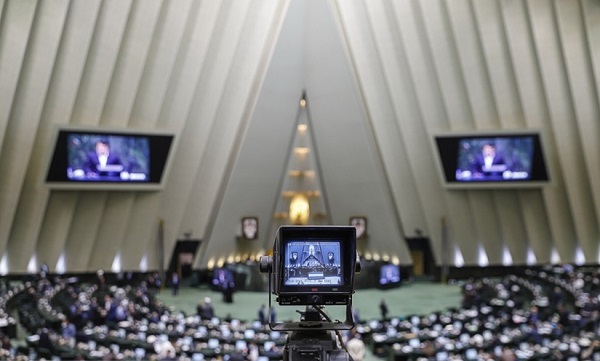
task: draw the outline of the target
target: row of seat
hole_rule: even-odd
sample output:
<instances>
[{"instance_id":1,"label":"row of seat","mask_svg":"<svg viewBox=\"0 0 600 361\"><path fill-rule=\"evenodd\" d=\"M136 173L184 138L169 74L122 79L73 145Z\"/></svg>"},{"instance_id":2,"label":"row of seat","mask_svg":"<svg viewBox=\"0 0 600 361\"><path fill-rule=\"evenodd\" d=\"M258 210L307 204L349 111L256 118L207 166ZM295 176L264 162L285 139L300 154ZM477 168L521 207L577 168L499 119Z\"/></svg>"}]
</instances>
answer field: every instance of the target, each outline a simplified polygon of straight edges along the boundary
<instances>
[{"instance_id":1,"label":"row of seat","mask_svg":"<svg viewBox=\"0 0 600 361\"><path fill-rule=\"evenodd\" d=\"M528 269L524 274L514 274L498 279L485 278L467 281L462 287L464 296L461 307L428 314L368 321L357 324L356 329L377 356L399 360L432 359L430 360L494 358L509 352L520 359L549 360L580 358L587 352L599 352L594 343L597 339L597 305L599 290L597 269L574 269L568 272L561 268ZM29 332L28 349L46 357L101 359L111 354L122 359L135 360L167 356L171 353L192 360L234 358L238 355L252 353L255 359L281 359L286 333L271 332L259 323L213 317L208 319L173 311L158 301L144 282L133 285L119 285L83 283L76 279L57 279L52 282L43 279L24 284L0 296L0 306L17 301L24 311L20 321ZM61 334L61 322L66 319L77 323L77 336L70 340ZM50 346L41 344L45 338L50 341Z\"/></svg>"},{"instance_id":2,"label":"row of seat","mask_svg":"<svg viewBox=\"0 0 600 361\"><path fill-rule=\"evenodd\" d=\"M519 359L542 360L554 360L581 359L583 352L600 354L594 342L598 339L597 316L592 316L583 322L577 306L572 303L573 299L597 300L598 287L594 288L594 296L572 297L570 283L555 282L565 294L561 304L552 304L554 287L548 287L544 279L550 272L532 269L521 275L509 275L499 280L485 278L466 282L463 287L464 297L463 308L421 317L410 317L405 320L393 319L382 324L367 337L376 354L383 357L392 357L396 360L415 360L424 358L436 360L459 359L473 360L499 357L504 354L510 354ZM581 277L597 278L597 269L581 270Z\"/></svg>"},{"instance_id":3,"label":"row of seat","mask_svg":"<svg viewBox=\"0 0 600 361\"><path fill-rule=\"evenodd\" d=\"M207 320L195 315L186 315L181 312L174 312L155 298L153 294L144 284L120 287L107 285L100 287L95 284L76 284L60 281L52 287L42 289L36 309L27 309L32 314L36 314L42 320L29 330L34 331L27 339L29 348L35 350L36 355L47 356L57 356L63 359L72 359L78 357L85 359L102 359L111 354L120 359L130 359L135 360L166 356L170 353L196 360L225 357L235 354L253 352L264 359L281 359L283 346L287 337L284 333L268 331L262 324L244 322L239 320L223 320L216 317ZM57 321L66 320L79 320L75 337L71 339L65 338ZM114 307L121 307L124 319L108 319ZM95 317L89 317L89 311L96 309ZM82 310L86 310L86 318L78 313ZM50 344L42 344L42 340L49 340ZM106 297L107 303L99 302Z\"/></svg>"}]
</instances>

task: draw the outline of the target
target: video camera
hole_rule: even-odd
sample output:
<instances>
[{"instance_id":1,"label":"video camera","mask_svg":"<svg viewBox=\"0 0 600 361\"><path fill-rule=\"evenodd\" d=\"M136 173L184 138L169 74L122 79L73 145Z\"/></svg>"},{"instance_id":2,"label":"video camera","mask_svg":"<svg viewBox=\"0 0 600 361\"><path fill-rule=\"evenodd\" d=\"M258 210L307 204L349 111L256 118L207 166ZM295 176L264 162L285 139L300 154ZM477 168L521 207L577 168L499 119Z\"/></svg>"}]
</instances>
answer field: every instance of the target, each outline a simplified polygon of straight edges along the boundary
<instances>
[{"instance_id":1,"label":"video camera","mask_svg":"<svg viewBox=\"0 0 600 361\"><path fill-rule=\"evenodd\" d=\"M330 331L349 330L355 327L352 312L352 296L354 292L354 274L360 271L360 263L356 250L356 229L352 226L281 226L277 231L272 256L261 256L259 265L260 273L269 273L269 315L272 307L271 294L276 295L278 304L284 306L306 305L306 312L300 312L302 316L300 322L282 323L277 324L270 321L269 325L272 330L283 331L294 331L288 338L284 353L284 359L298 361L306 359L315 360L345 360L348 356L345 351L336 349L335 337ZM344 322L330 320L321 308L327 305L346 306L346 318Z\"/></svg>"}]
</instances>

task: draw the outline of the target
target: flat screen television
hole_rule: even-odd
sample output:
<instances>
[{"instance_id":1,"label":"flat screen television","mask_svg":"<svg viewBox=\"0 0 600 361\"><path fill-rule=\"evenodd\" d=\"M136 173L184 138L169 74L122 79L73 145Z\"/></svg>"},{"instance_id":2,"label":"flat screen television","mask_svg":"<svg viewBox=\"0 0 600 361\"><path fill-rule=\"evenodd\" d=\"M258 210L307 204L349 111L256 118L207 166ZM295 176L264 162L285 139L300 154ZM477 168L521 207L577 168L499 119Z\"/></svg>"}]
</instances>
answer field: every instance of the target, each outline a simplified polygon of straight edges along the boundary
<instances>
[{"instance_id":1,"label":"flat screen television","mask_svg":"<svg viewBox=\"0 0 600 361\"><path fill-rule=\"evenodd\" d=\"M380 273L379 282L380 286L387 286L396 285L400 284L401 280L400 273L400 268L398 265L390 264L385 264L380 267Z\"/></svg>"},{"instance_id":2,"label":"flat screen television","mask_svg":"<svg viewBox=\"0 0 600 361\"><path fill-rule=\"evenodd\" d=\"M231 270L224 268L218 268L214 270L212 280L212 286L213 290L219 290L225 289L231 286L234 282L234 274Z\"/></svg>"},{"instance_id":3,"label":"flat screen television","mask_svg":"<svg viewBox=\"0 0 600 361\"><path fill-rule=\"evenodd\" d=\"M455 188L486 187L490 188L499 187L524 187L539 186L545 184L550 180L548 169L546 165L540 134L536 132L518 132L512 133L499 132L495 133L449 134L434 136L435 147L438 155L444 185Z\"/></svg>"},{"instance_id":4,"label":"flat screen television","mask_svg":"<svg viewBox=\"0 0 600 361\"><path fill-rule=\"evenodd\" d=\"M117 190L132 189L157 189L162 187L164 180L169 158L173 148L174 138L173 134L150 132L138 132L126 130L113 131L97 129L63 129L58 130L46 179L46 184L52 188L75 189L113 189Z\"/></svg>"}]
</instances>

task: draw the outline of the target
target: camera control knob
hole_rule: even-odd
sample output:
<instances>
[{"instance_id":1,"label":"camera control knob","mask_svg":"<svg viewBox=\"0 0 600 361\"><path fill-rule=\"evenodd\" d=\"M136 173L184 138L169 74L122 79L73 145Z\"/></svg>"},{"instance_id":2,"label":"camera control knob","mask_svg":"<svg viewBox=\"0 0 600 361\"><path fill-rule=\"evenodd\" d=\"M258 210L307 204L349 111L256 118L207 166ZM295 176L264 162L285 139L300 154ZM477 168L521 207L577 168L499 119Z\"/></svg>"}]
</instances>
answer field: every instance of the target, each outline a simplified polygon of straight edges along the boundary
<instances>
[{"instance_id":1,"label":"camera control knob","mask_svg":"<svg viewBox=\"0 0 600 361\"><path fill-rule=\"evenodd\" d=\"M259 271L262 273L271 273L272 271L272 262L273 264L272 256L261 256L259 260Z\"/></svg>"}]
</instances>

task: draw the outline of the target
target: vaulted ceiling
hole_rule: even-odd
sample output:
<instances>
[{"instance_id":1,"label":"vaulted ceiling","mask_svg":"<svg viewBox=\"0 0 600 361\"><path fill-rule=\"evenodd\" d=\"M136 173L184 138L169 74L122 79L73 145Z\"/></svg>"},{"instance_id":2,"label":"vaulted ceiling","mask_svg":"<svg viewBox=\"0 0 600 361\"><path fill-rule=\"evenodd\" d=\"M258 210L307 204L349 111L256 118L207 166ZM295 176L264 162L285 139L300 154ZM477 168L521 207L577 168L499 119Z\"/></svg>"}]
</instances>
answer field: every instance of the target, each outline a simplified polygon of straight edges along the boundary
<instances>
[{"instance_id":1,"label":"vaulted ceiling","mask_svg":"<svg viewBox=\"0 0 600 361\"><path fill-rule=\"evenodd\" d=\"M313 221L347 225L351 216L367 216L369 237L358 247L368 256L409 264L413 262L403 239L423 235L429 238L438 264L463 265L500 265L555 262L597 263L600 258L600 113L598 89L600 82L600 2L593 0L489 0L406 0L398 1L270 0L238 1L180 0L0 0L0 273L35 271L42 262L61 272L103 269L156 269L165 264L176 242L186 234L203 241L193 266L201 267L264 253L273 244L274 230L281 221L276 216L299 118L308 119L327 216ZM57 127L74 126L89 130L117 129L163 131L176 134L176 147L162 191L52 190L44 181ZM442 183L432 142L434 134L477 131L534 130L541 133L552 182L542 188L449 190ZM240 220L247 215L259 218L259 240L240 241ZM307 107L298 105L305 93Z\"/></svg>"}]
</instances>

